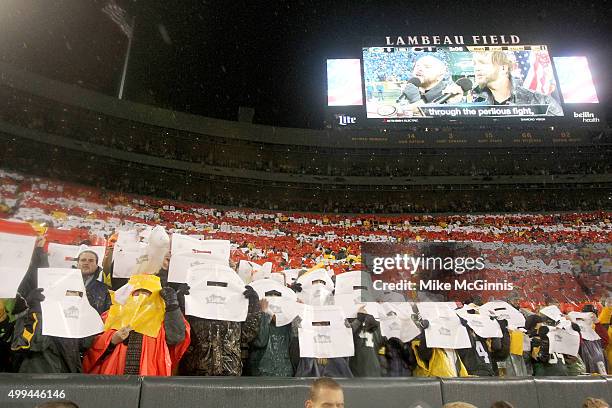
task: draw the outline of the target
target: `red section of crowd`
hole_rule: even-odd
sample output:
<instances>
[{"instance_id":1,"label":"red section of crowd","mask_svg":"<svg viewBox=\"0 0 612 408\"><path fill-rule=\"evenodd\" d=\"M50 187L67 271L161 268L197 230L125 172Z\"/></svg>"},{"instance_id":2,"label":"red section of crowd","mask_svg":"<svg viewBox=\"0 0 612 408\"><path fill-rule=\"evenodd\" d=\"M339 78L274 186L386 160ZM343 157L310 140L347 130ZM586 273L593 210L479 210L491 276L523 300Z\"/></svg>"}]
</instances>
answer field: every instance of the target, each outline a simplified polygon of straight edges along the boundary
<instances>
[{"instance_id":1,"label":"red section of crowd","mask_svg":"<svg viewBox=\"0 0 612 408\"><path fill-rule=\"evenodd\" d=\"M30 224L20 224L5 220L9 218L46 224L46 242L76 244L87 240L92 245L103 245L108 237L120 226L163 225L168 230L210 238L231 240L239 249L231 252L234 263L243 259L259 263L272 262L274 271L293 268L312 267L323 258L333 258L339 253L358 256L362 241L402 242L413 241L463 241L513 243L608 243L612 241L612 213L602 212L552 214L460 215L392 215L386 216L301 213L286 213L245 209L213 208L197 204L121 194L53 180L30 177L0 170L0 219L0 231L16 233L35 233ZM578 277L566 274L544 274L538 271L512 274L521 301L542 304L552 300L561 302L591 300L605 292L609 274L582 274ZM346 261L330 265L338 273L352 267ZM488 271L484 278L494 280L504 272ZM482 292L483 300L500 294L493 292Z\"/></svg>"}]
</instances>

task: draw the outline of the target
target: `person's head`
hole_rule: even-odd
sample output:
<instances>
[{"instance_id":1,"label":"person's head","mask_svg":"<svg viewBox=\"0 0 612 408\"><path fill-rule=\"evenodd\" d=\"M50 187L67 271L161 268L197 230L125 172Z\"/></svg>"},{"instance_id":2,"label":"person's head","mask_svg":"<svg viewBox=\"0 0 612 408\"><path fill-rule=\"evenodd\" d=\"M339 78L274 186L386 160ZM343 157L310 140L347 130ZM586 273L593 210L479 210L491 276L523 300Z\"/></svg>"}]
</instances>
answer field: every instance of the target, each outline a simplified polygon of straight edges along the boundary
<instances>
[{"instance_id":1,"label":"person's head","mask_svg":"<svg viewBox=\"0 0 612 408\"><path fill-rule=\"evenodd\" d=\"M86 250L81 252L78 256L77 261L77 268L80 269L83 276L88 276L94 274L97 269L98 265L98 257L96 253L90 250Z\"/></svg>"},{"instance_id":2,"label":"person's head","mask_svg":"<svg viewBox=\"0 0 612 408\"><path fill-rule=\"evenodd\" d=\"M609 408L609 404L605 401L604 400L591 397L588 397L583 401L582 408Z\"/></svg>"},{"instance_id":3,"label":"person's head","mask_svg":"<svg viewBox=\"0 0 612 408\"><path fill-rule=\"evenodd\" d=\"M491 408L514 408L513 405L505 401L495 401L491 406Z\"/></svg>"},{"instance_id":4,"label":"person's head","mask_svg":"<svg viewBox=\"0 0 612 408\"><path fill-rule=\"evenodd\" d=\"M36 406L35 408L79 408L77 404L73 402L66 400L62 401L54 401L46 402Z\"/></svg>"},{"instance_id":5,"label":"person's head","mask_svg":"<svg viewBox=\"0 0 612 408\"><path fill-rule=\"evenodd\" d=\"M514 63L507 53L500 51L493 51L489 52L475 52L473 55L474 71L476 83L481 87L487 87L491 84L510 80Z\"/></svg>"},{"instance_id":6,"label":"person's head","mask_svg":"<svg viewBox=\"0 0 612 408\"><path fill-rule=\"evenodd\" d=\"M331 378L325 377L321 377L314 381L310 389L309 398L305 403L305 408L344 408L344 395L341 386L336 381Z\"/></svg>"},{"instance_id":7,"label":"person's head","mask_svg":"<svg viewBox=\"0 0 612 408\"><path fill-rule=\"evenodd\" d=\"M458 401L457 402L453 402L443 405L443 408L479 408L474 405L469 403Z\"/></svg>"},{"instance_id":8,"label":"person's head","mask_svg":"<svg viewBox=\"0 0 612 408\"><path fill-rule=\"evenodd\" d=\"M137 289L133 291L131 295L134 296L141 296L149 297L152 293L152 292L146 289L144 289L140 288L142 289Z\"/></svg>"},{"instance_id":9,"label":"person's head","mask_svg":"<svg viewBox=\"0 0 612 408\"><path fill-rule=\"evenodd\" d=\"M427 90L431 88L443 80L447 71L445 63L434 56L426 55L417 60L413 68L413 75L421 81L421 87Z\"/></svg>"}]
</instances>

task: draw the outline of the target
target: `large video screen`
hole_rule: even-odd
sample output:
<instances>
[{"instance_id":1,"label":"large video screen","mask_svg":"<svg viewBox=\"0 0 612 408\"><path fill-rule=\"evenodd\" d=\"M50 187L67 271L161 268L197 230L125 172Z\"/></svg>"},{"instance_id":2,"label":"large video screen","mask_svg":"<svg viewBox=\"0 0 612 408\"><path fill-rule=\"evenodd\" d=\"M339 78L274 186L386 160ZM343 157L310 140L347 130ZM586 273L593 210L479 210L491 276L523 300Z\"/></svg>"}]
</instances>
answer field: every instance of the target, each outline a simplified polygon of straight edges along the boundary
<instances>
[{"instance_id":1,"label":"large video screen","mask_svg":"<svg viewBox=\"0 0 612 408\"><path fill-rule=\"evenodd\" d=\"M554 57L554 61L560 85L564 103L599 103L587 58L583 56L570 56L568 57Z\"/></svg>"},{"instance_id":2,"label":"large video screen","mask_svg":"<svg viewBox=\"0 0 612 408\"><path fill-rule=\"evenodd\" d=\"M458 120L468 118L513 118L520 120L531 120L535 117L558 117L564 115L550 55L546 46L516 46L498 47L459 46L455 47L366 47L362 48L367 119L381 119L385 122L418 122L422 120L437 119Z\"/></svg>"},{"instance_id":3,"label":"large video screen","mask_svg":"<svg viewBox=\"0 0 612 408\"><path fill-rule=\"evenodd\" d=\"M328 106L348 106L363 105L361 74L361 65L359 59L327 59Z\"/></svg>"}]
</instances>

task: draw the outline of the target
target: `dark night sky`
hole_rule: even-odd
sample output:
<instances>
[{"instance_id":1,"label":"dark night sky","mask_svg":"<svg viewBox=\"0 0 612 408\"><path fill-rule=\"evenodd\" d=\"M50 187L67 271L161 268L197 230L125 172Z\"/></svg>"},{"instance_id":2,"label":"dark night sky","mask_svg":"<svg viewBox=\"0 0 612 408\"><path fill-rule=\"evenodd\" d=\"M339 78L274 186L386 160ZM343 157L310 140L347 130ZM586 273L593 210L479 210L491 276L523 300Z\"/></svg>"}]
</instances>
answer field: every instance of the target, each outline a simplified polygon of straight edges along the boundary
<instances>
[{"instance_id":1,"label":"dark night sky","mask_svg":"<svg viewBox=\"0 0 612 408\"><path fill-rule=\"evenodd\" d=\"M358 56L363 38L390 35L428 35L518 34L523 44L548 44L553 55L585 55L589 57L599 97L609 113L612 99L608 67L612 63L611 0L579 1L483 1L391 2L379 0L344 1L168 0L118 0L136 19L135 40L130 62L126 91L127 99L208 116L236 120L238 105L255 107L255 123L314 128L322 127L325 102L325 58ZM127 40L115 24L100 11L106 0L1 0L0 5L0 59L52 78L94 89L109 94L116 94Z\"/></svg>"}]
</instances>

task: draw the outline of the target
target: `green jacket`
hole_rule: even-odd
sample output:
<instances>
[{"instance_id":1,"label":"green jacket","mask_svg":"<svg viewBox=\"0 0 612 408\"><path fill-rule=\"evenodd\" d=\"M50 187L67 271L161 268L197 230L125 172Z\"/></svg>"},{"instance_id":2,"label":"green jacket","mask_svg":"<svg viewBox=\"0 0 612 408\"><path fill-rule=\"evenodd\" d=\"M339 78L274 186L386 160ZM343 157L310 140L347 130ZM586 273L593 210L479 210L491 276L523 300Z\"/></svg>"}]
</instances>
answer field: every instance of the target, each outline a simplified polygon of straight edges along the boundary
<instances>
[{"instance_id":1,"label":"green jacket","mask_svg":"<svg viewBox=\"0 0 612 408\"><path fill-rule=\"evenodd\" d=\"M287 325L278 327L272 321L272 316L264 312L261 319L258 334L251 344L248 362L248 371L251 376L269 376L292 377L294 374L289 354L289 346L291 338L291 325Z\"/></svg>"},{"instance_id":2,"label":"green jacket","mask_svg":"<svg viewBox=\"0 0 612 408\"><path fill-rule=\"evenodd\" d=\"M355 352L354 356L349 358L349 366L352 372L355 377L382 377L382 371L378 354L378 350L383 346L383 339L378 322L374 320L372 316L359 313L357 318L350 323L353 333L353 337ZM368 332L366 326L370 329Z\"/></svg>"}]
</instances>

